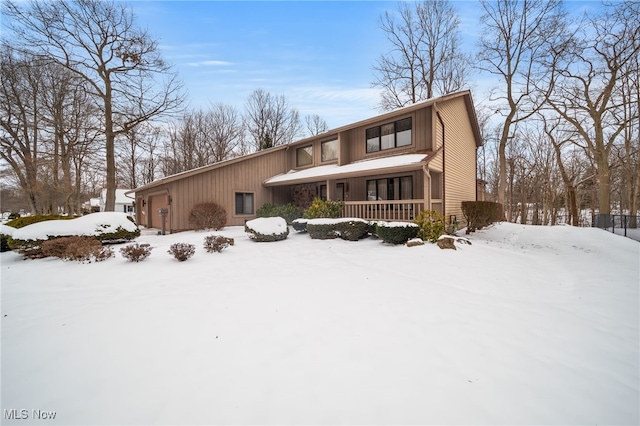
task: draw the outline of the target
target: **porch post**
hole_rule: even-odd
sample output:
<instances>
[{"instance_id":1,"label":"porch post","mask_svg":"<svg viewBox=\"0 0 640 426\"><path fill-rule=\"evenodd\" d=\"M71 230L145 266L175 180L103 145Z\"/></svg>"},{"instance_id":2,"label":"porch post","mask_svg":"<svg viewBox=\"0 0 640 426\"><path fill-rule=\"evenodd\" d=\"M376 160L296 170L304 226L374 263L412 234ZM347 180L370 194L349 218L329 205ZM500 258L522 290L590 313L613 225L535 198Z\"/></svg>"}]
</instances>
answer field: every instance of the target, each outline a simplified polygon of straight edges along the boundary
<instances>
[{"instance_id":1,"label":"porch post","mask_svg":"<svg viewBox=\"0 0 640 426\"><path fill-rule=\"evenodd\" d=\"M427 165L423 166L424 173L423 186L423 190L424 206L425 210L432 210L431 203L431 179L430 172Z\"/></svg>"}]
</instances>

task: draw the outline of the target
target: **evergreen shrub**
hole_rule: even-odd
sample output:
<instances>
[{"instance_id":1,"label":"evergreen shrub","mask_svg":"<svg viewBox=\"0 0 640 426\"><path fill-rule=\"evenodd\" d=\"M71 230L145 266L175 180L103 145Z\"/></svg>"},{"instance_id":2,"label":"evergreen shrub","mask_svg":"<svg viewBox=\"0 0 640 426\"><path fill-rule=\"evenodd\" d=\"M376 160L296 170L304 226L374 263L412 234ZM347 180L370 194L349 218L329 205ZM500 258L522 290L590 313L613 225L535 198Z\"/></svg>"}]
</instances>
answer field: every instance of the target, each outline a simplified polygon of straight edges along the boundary
<instances>
[{"instance_id":1,"label":"evergreen shrub","mask_svg":"<svg viewBox=\"0 0 640 426\"><path fill-rule=\"evenodd\" d=\"M414 221L419 227L418 237L424 241L428 241L434 243L438 240L439 237L445 233L446 226L445 221L441 213L437 211L423 210Z\"/></svg>"},{"instance_id":2,"label":"evergreen shrub","mask_svg":"<svg viewBox=\"0 0 640 426\"><path fill-rule=\"evenodd\" d=\"M251 240L258 242L272 242L286 239L289 233L289 229L284 218L279 217L277 218L259 218L245 222L245 231ZM281 230L277 232L272 232L276 227ZM265 230L265 223L270 222L266 227L268 231Z\"/></svg>"},{"instance_id":3,"label":"evergreen shrub","mask_svg":"<svg viewBox=\"0 0 640 426\"><path fill-rule=\"evenodd\" d=\"M466 201L461 203L463 213L467 222L467 234L483 228L493 223L503 220L503 206L499 203L484 201Z\"/></svg>"},{"instance_id":4,"label":"evergreen shrub","mask_svg":"<svg viewBox=\"0 0 640 426\"><path fill-rule=\"evenodd\" d=\"M312 239L330 239L339 238L351 241L357 241L367 236L369 232L369 223L361 219L353 218L345 219L313 219L308 221L306 228L309 235Z\"/></svg>"},{"instance_id":5,"label":"evergreen shrub","mask_svg":"<svg viewBox=\"0 0 640 426\"><path fill-rule=\"evenodd\" d=\"M404 244L409 240L417 237L421 227L414 223L392 222L378 222L376 228L376 235L386 243L395 244Z\"/></svg>"},{"instance_id":6,"label":"evergreen shrub","mask_svg":"<svg viewBox=\"0 0 640 426\"><path fill-rule=\"evenodd\" d=\"M9 246L9 242L10 236L5 234L0 234L0 252L4 252L12 250Z\"/></svg>"},{"instance_id":7,"label":"evergreen shrub","mask_svg":"<svg viewBox=\"0 0 640 426\"><path fill-rule=\"evenodd\" d=\"M67 220L74 219L74 216L64 216L58 215L51 214L47 215L36 215L20 217L13 219L5 224L14 228L21 228L35 223L52 220Z\"/></svg>"},{"instance_id":8,"label":"evergreen shrub","mask_svg":"<svg viewBox=\"0 0 640 426\"><path fill-rule=\"evenodd\" d=\"M205 238L204 247L207 252L211 253L215 252L220 253L226 248L234 245L234 239L221 236L217 235L210 235Z\"/></svg>"},{"instance_id":9,"label":"evergreen shrub","mask_svg":"<svg viewBox=\"0 0 640 426\"><path fill-rule=\"evenodd\" d=\"M196 230L212 229L217 230L224 228L227 222L227 214L225 209L220 205L214 202L203 202L195 205L191 210L188 217L189 224Z\"/></svg>"},{"instance_id":10,"label":"evergreen shrub","mask_svg":"<svg viewBox=\"0 0 640 426\"><path fill-rule=\"evenodd\" d=\"M309 220L300 218L295 220L292 222L292 226L296 232L306 232L306 226L308 221Z\"/></svg>"},{"instance_id":11,"label":"evergreen shrub","mask_svg":"<svg viewBox=\"0 0 640 426\"><path fill-rule=\"evenodd\" d=\"M140 262L150 256L152 248L149 243L135 243L119 249L122 256L131 262Z\"/></svg>"},{"instance_id":12,"label":"evergreen shrub","mask_svg":"<svg viewBox=\"0 0 640 426\"><path fill-rule=\"evenodd\" d=\"M297 207L290 203L288 204L279 205L277 204L264 204L263 206L256 210L256 217L281 217L285 219L288 224L292 224L293 221L301 216L301 212Z\"/></svg>"},{"instance_id":13,"label":"evergreen shrub","mask_svg":"<svg viewBox=\"0 0 640 426\"><path fill-rule=\"evenodd\" d=\"M191 257L195 254L195 245L186 243L175 243L170 246L168 253L174 256L177 260L181 261L185 261Z\"/></svg>"},{"instance_id":14,"label":"evergreen shrub","mask_svg":"<svg viewBox=\"0 0 640 426\"><path fill-rule=\"evenodd\" d=\"M315 198L311 204L304 212L303 217L308 219L321 218L338 218L342 212L344 206L344 202L339 201L323 200L319 198Z\"/></svg>"}]
</instances>

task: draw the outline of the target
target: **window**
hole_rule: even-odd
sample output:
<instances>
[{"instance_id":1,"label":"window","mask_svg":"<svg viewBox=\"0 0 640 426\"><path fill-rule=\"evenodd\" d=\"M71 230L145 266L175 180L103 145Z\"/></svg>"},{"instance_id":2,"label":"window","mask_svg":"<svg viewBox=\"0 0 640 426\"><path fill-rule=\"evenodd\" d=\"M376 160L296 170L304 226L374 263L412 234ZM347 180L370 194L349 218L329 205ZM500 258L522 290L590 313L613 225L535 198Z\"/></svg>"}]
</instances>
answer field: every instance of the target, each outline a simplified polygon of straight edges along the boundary
<instances>
[{"instance_id":1,"label":"window","mask_svg":"<svg viewBox=\"0 0 640 426\"><path fill-rule=\"evenodd\" d=\"M311 165L313 162L313 148L311 145L304 147L298 148L296 151L296 164L298 167Z\"/></svg>"},{"instance_id":2,"label":"window","mask_svg":"<svg viewBox=\"0 0 640 426\"><path fill-rule=\"evenodd\" d=\"M322 142L321 147L321 161L323 162L328 161L337 160L338 156L338 141L339 140L335 139L330 141Z\"/></svg>"},{"instance_id":3,"label":"window","mask_svg":"<svg viewBox=\"0 0 640 426\"><path fill-rule=\"evenodd\" d=\"M412 118L410 117L405 119L375 127L366 130L366 152L369 153L399 147L411 145L411 138Z\"/></svg>"},{"instance_id":4,"label":"window","mask_svg":"<svg viewBox=\"0 0 640 426\"><path fill-rule=\"evenodd\" d=\"M235 193L235 211L237 215L250 215L254 214L254 193Z\"/></svg>"},{"instance_id":5,"label":"window","mask_svg":"<svg viewBox=\"0 0 640 426\"><path fill-rule=\"evenodd\" d=\"M413 193L412 176L404 176L406 177L381 179L367 180L366 184L367 188L367 201L392 200L408 200L413 199Z\"/></svg>"}]
</instances>

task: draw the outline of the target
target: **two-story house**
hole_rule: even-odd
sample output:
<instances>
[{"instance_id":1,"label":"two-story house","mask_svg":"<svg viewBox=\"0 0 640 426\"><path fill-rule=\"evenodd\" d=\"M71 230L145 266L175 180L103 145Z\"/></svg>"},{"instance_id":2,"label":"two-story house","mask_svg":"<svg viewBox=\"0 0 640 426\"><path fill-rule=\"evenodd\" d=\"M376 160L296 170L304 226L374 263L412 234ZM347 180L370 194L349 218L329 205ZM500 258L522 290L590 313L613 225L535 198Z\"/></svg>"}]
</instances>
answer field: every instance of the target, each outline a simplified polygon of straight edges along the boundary
<instances>
[{"instance_id":1,"label":"two-story house","mask_svg":"<svg viewBox=\"0 0 640 426\"><path fill-rule=\"evenodd\" d=\"M240 225L255 217L256 209L266 203L282 204L295 201L296 197L311 195L345 202L343 216L377 220L413 220L421 210L438 210L447 218L454 215L462 223L461 201L477 200L476 167L476 151L482 142L472 99L469 90L432 99L326 132L303 140L163 178L135 190L137 222L142 226L161 228L159 209L165 209L168 231L189 230L188 215L194 205L203 202L214 201L224 206L228 216L228 225Z\"/></svg>"}]
</instances>

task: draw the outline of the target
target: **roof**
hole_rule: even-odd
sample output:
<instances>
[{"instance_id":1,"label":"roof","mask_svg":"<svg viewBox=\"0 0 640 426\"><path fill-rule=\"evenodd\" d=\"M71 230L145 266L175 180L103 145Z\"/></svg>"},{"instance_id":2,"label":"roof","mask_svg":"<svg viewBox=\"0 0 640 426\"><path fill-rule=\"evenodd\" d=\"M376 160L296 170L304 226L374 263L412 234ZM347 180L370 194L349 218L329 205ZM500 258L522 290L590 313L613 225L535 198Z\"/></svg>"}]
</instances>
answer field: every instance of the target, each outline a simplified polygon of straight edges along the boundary
<instances>
[{"instance_id":1,"label":"roof","mask_svg":"<svg viewBox=\"0 0 640 426\"><path fill-rule=\"evenodd\" d=\"M475 110L470 91L466 90L427 100L402 108L391 111L380 115L331 130L325 133L300 140L287 145L279 146L247 155L220 162L161 178L141 187L128 191L127 194L149 189L184 178L213 170L258 156L266 155L273 152L308 143L312 140L329 136L380 121L393 118L400 114L404 114L443 102L462 97L465 102L466 108L471 124L477 147L482 146L482 140Z\"/></svg>"},{"instance_id":2,"label":"roof","mask_svg":"<svg viewBox=\"0 0 640 426\"><path fill-rule=\"evenodd\" d=\"M388 169L409 171L422 168L426 164L424 161L428 156L424 154L405 154L395 156L364 160L359 161L340 166L336 164L321 166L300 170L292 170L287 173L281 174L268 179L264 183L265 186L273 186L312 182L318 181L320 179L332 179L365 176L370 175L372 171L380 172Z\"/></svg>"}]
</instances>

